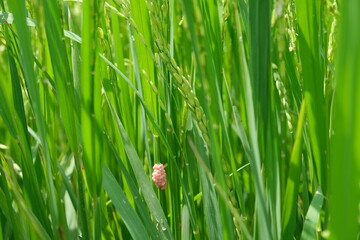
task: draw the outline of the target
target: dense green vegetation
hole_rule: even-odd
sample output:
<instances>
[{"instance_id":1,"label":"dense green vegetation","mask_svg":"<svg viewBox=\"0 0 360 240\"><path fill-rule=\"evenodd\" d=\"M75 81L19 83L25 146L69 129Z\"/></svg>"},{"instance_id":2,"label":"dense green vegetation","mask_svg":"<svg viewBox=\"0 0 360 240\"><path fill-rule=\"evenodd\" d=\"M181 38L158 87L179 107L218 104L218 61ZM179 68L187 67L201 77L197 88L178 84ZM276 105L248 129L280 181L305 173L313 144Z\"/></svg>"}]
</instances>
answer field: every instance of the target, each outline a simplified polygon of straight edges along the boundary
<instances>
[{"instance_id":1,"label":"dense green vegetation","mask_svg":"<svg viewBox=\"0 0 360 240\"><path fill-rule=\"evenodd\" d=\"M360 0L195 0L0 0L0 239L301 239L359 239L360 165ZM158 189L151 178L154 164L166 164L167 186L164 190ZM155 181L162 181L160 172Z\"/></svg>"}]
</instances>

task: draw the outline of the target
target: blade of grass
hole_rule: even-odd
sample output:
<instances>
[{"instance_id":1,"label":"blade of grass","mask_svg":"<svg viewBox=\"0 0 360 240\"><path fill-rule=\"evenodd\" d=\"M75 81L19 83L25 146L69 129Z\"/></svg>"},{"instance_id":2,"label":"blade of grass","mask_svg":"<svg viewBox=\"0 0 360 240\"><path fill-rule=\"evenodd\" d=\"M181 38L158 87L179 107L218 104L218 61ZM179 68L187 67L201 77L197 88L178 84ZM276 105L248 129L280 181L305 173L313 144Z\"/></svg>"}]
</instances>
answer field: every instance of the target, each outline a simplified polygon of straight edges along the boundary
<instances>
[{"instance_id":1,"label":"blade of grass","mask_svg":"<svg viewBox=\"0 0 360 240\"><path fill-rule=\"evenodd\" d=\"M156 222L159 223L164 230L161 236L163 238L168 238L172 239L172 236L167 220L160 204L156 197L154 190L153 190L150 182L143 169L141 161L128 136L118 116L108 98L106 94L105 96L108 104L111 111L112 115L116 122L119 131L121 135L124 147L127 155L129 159L131 159L130 163L142 192L145 200L153 217L154 217Z\"/></svg>"},{"instance_id":2,"label":"blade of grass","mask_svg":"<svg viewBox=\"0 0 360 240\"><path fill-rule=\"evenodd\" d=\"M242 32L238 32L240 37L239 46L240 68L242 71L241 75L243 87L243 93L245 97L246 114L248 127L249 141L249 145L251 149L253 157L249 159L250 164L253 176L254 176L255 191L257 199L256 204L257 204L256 211L257 218L260 222L261 228L261 234L264 238L269 239L271 238L271 230L269 225L267 207L266 209L265 192L263 178L261 172L261 160L259 144L258 139L258 132L256 120L255 115L256 111L256 107L254 103L253 93L251 80L247 60L245 54L244 42L241 41ZM241 27L238 25L239 29Z\"/></svg>"},{"instance_id":3,"label":"blade of grass","mask_svg":"<svg viewBox=\"0 0 360 240\"><path fill-rule=\"evenodd\" d=\"M181 212L181 240L190 240L191 238L191 233L190 222L188 209L187 205L184 205Z\"/></svg>"},{"instance_id":4,"label":"blade of grass","mask_svg":"<svg viewBox=\"0 0 360 240\"><path fill-rule=\"evenodd\" d=\"M319 6L321 2L309 0L296 0L296 6L299 29L299 48L304 85L304 94L306 101L307 116L309 120L309 129L311 144L315 162L318 179L323 190L326 194L326 154L326 127L327 125L325 119L325 103L323 87L323 67L321 63L319 32L321 32L319 20Z\"/></svg>"},{"instance_id":5,"label":"blade of grass","mask_svg":"<svg viewBox=\"0 0 360 240\"><path fill-rule=\"evenodd\" d=\"M49 151L46 135L45 120L41 108L39 92L39 88L37 84L36 77L33 67L33 60L32 49L29 31L26 22L26 13L25 2L16 0L8 3L16 20L14 24L19 41L19 47L21 55L21 62L23 67L24 75L26 81L27 89L31 102L32 109L34 113L36 125L38 129L39 135L43 146L45 162L44 161L45 169L46 183L49 194L49 202L52 221L55 230L59 224L59 216L54 185L52 177L52 162Z\"/></svg>"},{"instance_id":6,"label":"blade of grass","mask_svg":"<svg viewBox=\"0 0 360 240\"><path fill-rule=\"evenodd\" d=\"M222 227L219 208L219 203L217 198L216 191L213 185L209 180L205 173L205 172L198 161L199 169L199 173L201 181L202 192L203 196L204 206L203 204L205 218L208 231L208 239L223 239ZM206 165L208 169L210 165L210 160L208 156L204 147L203 141L200 136L200 132L194 136L195 143L194 144L197 150L199 155Z\"/></svg>"},{"instance_id":7,"label":"blade of grass","mask_svg":"<svg viewBox=\"0 0 360 240\"><path fill-rule=\"evenodd\" d=\"M196 90L196 95L204 109L205 113L208 118L207 128L211 130L210 126L220 124L221 133L220 137L215 131L209 130L211 146L209 150L211 156L212 166L218 179L219 184L225 189L226 185L223 168L223 163L219 160L222 156L222 144L220 144L220 139L224 139L224 143L226 153L229 157L232 165L232 169L235 173L236 169L233 159L232 149L229 143L229 138L225 124L225 117L220 95L222 82L221 79L221 65L215 67L215 63L220 63L222 55L222 48L216 47L219 42L219 33L220 29L218 15L215 2L209 4L205 1L197 2L186 0L181 1L183 11L185 15L187 23L187 30L191 38L191 45L189 49L193 51L195 56L195 72L201 83L201 87ZM224 238L234 238L234 230L230 212L225 203L220 198L221 217L224 224L223 232ZM203 60L201 49L204 45L207 57L207 61ZM199 31L204 31L204 38L196 33ZM236 182L235 186L239 186L237 176L232 181ZM207 97L211 97L213 104L209 104ZM205 88L206 85L211 86L206 91ZM211 6L213 8L211 13L208 13ZM202 11L199 15L198 8ZM205 25L204 21L208 22ZM212 23L210 19L214 20Z\"/></svg>"},{"instance_id":8,"label":"blade of grass","mask_svg":"<svg viewBox=\"0 0 360 240\"><path fill-rule=\"evenodd\" d=\"M226 193L222 187L218 184L216 182L211 172L207 167L206 164L202 158L195 145L191 139L190 138L188 139L190 147L192 148L197 159L207 175L209 181L213 183L220 197L222 198L229 208L235 219L240 228L242 229L247 240L248 239L252 239L251 235L250 234L244 224L242 219L241 218L240 214L237 209L233 206L231 202L228 198Z\"/></svg>"},{"instance_id":9,"label":"blade of grass","mask_svg":"<svg viewBox=\"0 0 360 240\"><path fill-rule=\"evenodd\" d=\"M81 211L79 215L81 220L82 231L86 239L88 236L88 230L87 211L85 207L85 193L83 184L81 167L79 154L78 131L78 116L76 116L77 109L74 107L78 106L74 102L75 98L74 91L74 84L71 77L70 69L65 42L62 40L64 31L61 26L60 18L58 8L58 3L52 0L43 2L45 15L46 19L45 24L48 45L50 53L56 87L57 99L58 100L63 123L71 148L75 153L76 168L78 172L79 202L76 202L80 205L76 208ZM74 200L73 194L71 199Z\"/></svg>"},{"instance_id":10,"label":"blade of grass","mask_svg":"<svg viewBox=\"0 0 360 240\"><path fill-rule=\"evenodd\" d=\"M301 240L307 240L316 239L317 227L320 217L320 213L323 203L324 198L323 194L319 191L317 191L310 205L306 215L302 233L301 236Z\"/></svg>"},{"instance_id":11,"label":"blade of grass","mask_svg":"<svg viewBox=\"0 0 360 240\"><path fill-rule=\"evenodd\" d=\"M17 202L19 208L23 210L26 216L31 223L33 228L41 239L51 239L47 232L39 221L30 209L29 209L19 191L18 192L18 187L11 178L9 174L3 167L4 166L0 166L0 168L2 175L4 175L8 182L8 183L11 187L13 193ZM5 162L2 155L0 155L1 159L1 160Z\"/></svg>"},{"instance_id":12,"label":"blade of grass","mask_svg":"<svg viewBox=\"0 0 360 240\"><path fill-rule=\"evenodd\" d=\"M359 66L360 62L360 49L359 45L360 37L360 29L355 27L353 23L360 22L360 2L355 0L341 1L341 8L342 14L340 20L340 29L338 37L339 42L336 63L336 88L334 104L332 137L331 142L331 155L329 171L330 175L329 182L330 182L329 205L330 221L329 225L330 235L330 239L356 239L359 235L359 213L360 191L359 185L360 181L360 127L359 129L360 115L359 107L360 101L360 70Z\"/></svg>"},{"instance_id":13,"label":"blade of grass","mask_svg":"<svg viewBox=\"0 0 360 240\"><path fill-rule=\"evenodd\" d=\"M290 162L290 169L288 174L288 178L286 186L284 204L283 202L282 218L283 238L286 239L291 238L296 225L296 218L297 202L300 183L301 167L302 142L303 138L303 130L305 119L305 100L303 100L300 111L298 121L295 140L291 155Z\"/></svg>"},{"instance_id":14,"label":"blade of grass","mask_svg":"<svg viewBox=\"0 0 360 240\"><path fill-rule=\"evenodd\" d=\"M143 221L152 238L154 239L158 239L159 238L159 234L158 234L149 214L146 208L146 206L140 195L138 191L138 189L133 179L127 170L124 164L114 146L108 135L108 142L111 149L115 158L116 158L117 162L119 165L123 174L128 185L137 207L138 208ZM158 231L163 231L159 229L158 229Z\"/></svg>"},{"instance_id":15,"label":"blade of grass","mask_svg":"<svg viewBox=\"0 0 360 240\"><path fill-rule=\"evenodd\" d=\"M109 168L105 165L103 168L103 186L106 192L108 193L110 198L115 206L117 210L120 214L126 226L134 239L149 239L149 238L144 226L139 217L131 206L121 188L112 174Z\"/></svg>"},{"instance_id":16,"label":"blade of grass","mask_svg":"<svg viewBox=\"0 0 360 240\"><path fill-rule=\"evenodd\" d=\"M171 147L164 134L159 125L156 121L153 115L150 111L142 97L138 92L136 88L132 83L115 65L110 62L107 58L100 54L100 55L103 59L111 68L115 70L115 72L121 76L132 90L134 91L135 95L140 101L147 115L147 116L153 125L154 129L156 130L160 137L161 142L163 143L170 155L172 159L175 159L174 154ZM180 170L176 161L173 161L175 167L176 173L178 177L185 193L187 192L186 189L187 189L183 182L182 178L179 178L181 176L180 171ZM194 216L191 208L189 208L191 222L194 229L197 229L197 225L193 216ZM184 193L184 197L187 204L190 205L190 201L188 195Z\"/></svg>"}]
</instances>

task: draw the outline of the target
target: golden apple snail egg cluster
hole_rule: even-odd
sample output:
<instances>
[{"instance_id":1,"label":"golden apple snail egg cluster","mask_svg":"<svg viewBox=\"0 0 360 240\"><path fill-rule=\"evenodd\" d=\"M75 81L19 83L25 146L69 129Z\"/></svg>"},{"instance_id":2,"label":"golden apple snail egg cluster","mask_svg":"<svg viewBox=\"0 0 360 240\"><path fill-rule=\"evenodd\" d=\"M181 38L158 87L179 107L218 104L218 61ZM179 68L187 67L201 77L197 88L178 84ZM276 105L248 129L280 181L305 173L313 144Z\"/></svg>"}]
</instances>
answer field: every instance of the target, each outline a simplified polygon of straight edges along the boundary
<instances>
[{"instance_id":1,"label":"golden apple snail egg cluster","mask_svg":"<svg viewBox=\"0 0 360 240\"><path fill-rule=\"evenodd\" d=\"M164 165L160 163L159 164L155 164L153 167L154 171L152 174L152 179L154 182L157 188L163 190L166 188L167 184L166 173L165 168L167 165L168 164Z\"/></svg>"}]
</instances>

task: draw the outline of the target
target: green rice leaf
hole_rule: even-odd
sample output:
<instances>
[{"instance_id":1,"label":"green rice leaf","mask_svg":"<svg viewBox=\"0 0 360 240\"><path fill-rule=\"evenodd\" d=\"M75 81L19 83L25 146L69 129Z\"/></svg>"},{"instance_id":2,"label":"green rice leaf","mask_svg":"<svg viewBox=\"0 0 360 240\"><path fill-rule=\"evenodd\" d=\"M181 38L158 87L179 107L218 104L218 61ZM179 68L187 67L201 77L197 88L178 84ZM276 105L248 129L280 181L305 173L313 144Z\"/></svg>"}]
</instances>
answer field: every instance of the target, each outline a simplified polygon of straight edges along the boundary
<instances>
[{"instance_id":1,"label":"green rice leaf","mask_svg":"<svg viewBox=\"0 0 360 240\"><path fill-rule=\"evenodd\" d=\"M129 231L134 239L149 239L149 237L142 222L128 201L123 191L112 174L109 168L105 165L103 169L103 185L105 190L109 195L109 196L117 210L120 214L123 220Z\"/></svg>"}]
</instances>

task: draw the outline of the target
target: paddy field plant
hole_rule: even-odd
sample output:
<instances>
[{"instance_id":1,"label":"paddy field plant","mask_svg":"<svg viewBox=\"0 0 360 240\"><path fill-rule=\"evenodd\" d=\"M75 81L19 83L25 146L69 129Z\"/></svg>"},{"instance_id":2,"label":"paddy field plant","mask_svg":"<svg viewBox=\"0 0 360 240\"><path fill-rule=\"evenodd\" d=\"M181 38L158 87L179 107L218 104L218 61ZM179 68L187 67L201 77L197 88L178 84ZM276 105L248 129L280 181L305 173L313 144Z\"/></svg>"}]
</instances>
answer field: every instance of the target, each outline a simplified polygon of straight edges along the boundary
<instances>
[{"instance_id":1,"label":"paddy field plant","mask_svg":"<svg viewBox=\"0 0 360 240\"><path fill-rule=\"evenodd\" d=\"M0 239L259 239L359 239L360 170L360 69L360 2L356 0L133 0L0 0Z\"/></svg>"}]
</instances>

